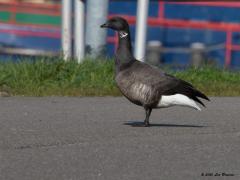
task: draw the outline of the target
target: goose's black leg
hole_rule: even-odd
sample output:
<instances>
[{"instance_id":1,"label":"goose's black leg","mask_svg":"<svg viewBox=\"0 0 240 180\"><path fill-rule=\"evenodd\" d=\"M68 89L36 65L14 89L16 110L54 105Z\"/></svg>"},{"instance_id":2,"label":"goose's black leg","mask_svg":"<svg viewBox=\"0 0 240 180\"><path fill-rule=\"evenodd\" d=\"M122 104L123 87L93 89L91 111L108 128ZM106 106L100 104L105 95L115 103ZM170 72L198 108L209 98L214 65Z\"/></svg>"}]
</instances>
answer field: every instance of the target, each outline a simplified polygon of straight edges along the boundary
<instances>
[{"instance_id":1,"label":"goose's black leg","mask_svg":"<svg viewBox=\"0 0 240 180\"><path fill-rule=\"evenodd\" d=\"M146 127L149 126L150 122L149 124L149 118L151 114L152 110L152 108L146 107L144 108L146 113L146 117L144 121L144 124Z\"/></svg>"}]
</instances>

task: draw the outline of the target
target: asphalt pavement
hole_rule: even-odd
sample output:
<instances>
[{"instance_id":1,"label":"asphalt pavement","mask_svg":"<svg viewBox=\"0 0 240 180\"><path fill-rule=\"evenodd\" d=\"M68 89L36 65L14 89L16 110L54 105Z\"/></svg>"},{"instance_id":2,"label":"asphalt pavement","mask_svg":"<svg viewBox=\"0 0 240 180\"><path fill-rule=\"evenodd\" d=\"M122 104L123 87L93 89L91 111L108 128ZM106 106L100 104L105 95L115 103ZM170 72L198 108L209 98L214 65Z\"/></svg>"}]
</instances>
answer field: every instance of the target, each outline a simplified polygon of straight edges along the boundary
<instances>
[{"instance_id":1,"label":"asphalt pavement","mask_svg":"<svg viewBox=\"0 0 240 180\"><path fill-rule=\"evenodd\" d=\"M139 127L144 118L145 114L143 109L128 102L125 98L101 97L86 98L76 97L1 97L0 102L0 180L175 180L228 179L240 180L240 97L226 97L220 98L212 97L210 102L206 102L207 108L203 108L201 112L183 107L177 107L154 110L150 118L151 127Z\"/></svg>"}]
</instances>

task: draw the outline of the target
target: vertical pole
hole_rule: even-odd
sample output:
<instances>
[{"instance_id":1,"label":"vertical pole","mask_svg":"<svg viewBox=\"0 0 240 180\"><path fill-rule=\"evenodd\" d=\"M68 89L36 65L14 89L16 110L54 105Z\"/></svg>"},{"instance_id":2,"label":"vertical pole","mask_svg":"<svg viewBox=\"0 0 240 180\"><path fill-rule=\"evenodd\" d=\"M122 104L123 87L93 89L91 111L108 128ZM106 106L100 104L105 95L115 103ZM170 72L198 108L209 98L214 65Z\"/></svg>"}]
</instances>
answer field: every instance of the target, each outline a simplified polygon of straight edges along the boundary
<instances>
[{"instance_id":1,"label":"vertical pole","mask_svg":"<svg viewBox=\"0 0 240 180\"><path fill-rule=\"evenodd\" d=\"M147 24L148 10L149 0L138 0L137 15L136 33L135 44L135 58L141 61L144 61L145 57L146 46L146 42Z\"/></svg>"},{"instance_id":2,"label":"vertical pole","mask_svg":"<svg viewBox=\"0 0 240 180\"><path fill-rule=\"evenodd\" d=\"M165 2L163 1L159 1L159 9L158 16L160 20L163 20L165 17Z\"/></svg>"},{"instance_id":3,"label":"vertical pole","mask_svg":"<svg viewBox=\"0 0 240 180\"><path fill-rule=\"evenodd\" d=\"M94 58L103 55L106 49L106 42L107 30L99 27L101 24L105 23L107 19L108 11L109 0L87 0L87 8L86 27L86 48L87 54Z\"/></svg>"},{"instance_id":4,"label":"vertical pole","mask_svg":"<svg viewBox=\"0 0 240 180\"><path fill-rule=\"evenodd\" d=\"M15 22L16 24L16 13L18 5L18 1L14 0L12 0L11 3L12 3L10 11L11 11L10 18L10 22L14 24Z\"/></svg>"},{"instance_id":5,"label":"vertical pole","mask_svg":"<svg viewBox=\"0 0 240 180\"><path fill-rule=\"evenodd\" d=\"M75 13L74 32L75 35L74 36L74 55L78 62L79 63L83 61L85 51L84 34L84 4L83 0L75 0Z\"/></svg>"},{"instance_id":6,"label":"vertical pole","mask_svg":"<svg viewBox=\"0 0 240 180\"><path fill-rule=\"evenodd\" d=\"M72 35L71 37L72 31L72 0L62 0L62 47L64 58L64 60L67 60L72 57Z\"/></svg>"},{"instance_id":7,"label":"vertical pole","mask_svg":"<svg viewBox=\"0 0 240 180\"><path fill-rule=\"evenodd\" d=\"M225 60L225 68L228 68L230 66L232 53L232 31L230 30L227 31L226 40L226 45Z\"/></svg>"},{"instance_id":8,"label":"vertical pole","mask_svg":"<svg viewBox=\"0 0 240 180\"><path fill-rule=\"evenodd\" d=\"M203 43L195 42L191 44L191 63L190 61L192 67L198 68L204 65L205 63L206 58L205 57L206 48L204 44Z\"/></svg>"},{"instance_id":9,"label":"vertical pole","mask_svg":"<svg viewBox=\"0 0 240 180\"><path fill-rule=\"evenodd\" d=\"M162 43L159 41L153 40L155 41L149 41L147 44L147 54L146 56L147 62L153 65L158 66L161 64L161 55L162 47Z\"/></svg>"}]
</instances>

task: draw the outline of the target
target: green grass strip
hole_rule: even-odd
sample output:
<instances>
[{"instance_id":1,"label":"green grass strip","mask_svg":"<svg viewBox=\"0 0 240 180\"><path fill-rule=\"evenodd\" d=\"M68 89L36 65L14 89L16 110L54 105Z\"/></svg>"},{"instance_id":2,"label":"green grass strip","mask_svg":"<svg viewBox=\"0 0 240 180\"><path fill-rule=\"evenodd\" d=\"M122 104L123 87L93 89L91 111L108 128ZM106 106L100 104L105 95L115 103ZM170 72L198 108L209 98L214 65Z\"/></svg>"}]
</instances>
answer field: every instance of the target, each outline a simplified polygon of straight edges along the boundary
<instances>
[{"instance_id":1,"label":"green grass strip","mask_svg":"<svg viewBox=\"0 0 240 180\"><path fill-rule=\"evenodd\" d=\"M0 62L0 90L8 90L13 95L36 96L119 96L121 94L117 88L114 79L114 64L112 60L87 60L80 64L73 61L68 62L64 62L61 58L57 59L49 59L41 58L36 61L23 60L17 63L9 62ZM240 72L233 72L226 70L219 69L211 67L206 67L198 69L191 68L184 71L175 72L171 71L167 72L193 84L194 86L210 96L240 96Z\"/></svg>"}]
</instances>

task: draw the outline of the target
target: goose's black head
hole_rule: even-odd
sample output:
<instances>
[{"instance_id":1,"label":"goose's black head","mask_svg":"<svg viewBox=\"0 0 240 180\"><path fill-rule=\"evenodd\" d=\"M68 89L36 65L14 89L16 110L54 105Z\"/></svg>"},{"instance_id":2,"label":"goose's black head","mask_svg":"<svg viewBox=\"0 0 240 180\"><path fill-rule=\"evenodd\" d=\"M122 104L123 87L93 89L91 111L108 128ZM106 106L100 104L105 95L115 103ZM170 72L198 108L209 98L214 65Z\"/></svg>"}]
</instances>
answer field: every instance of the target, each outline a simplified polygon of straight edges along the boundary
<instances>
[{"instance_id":1,"label":"goose's black head","mask_svg":"<svg viewBox=\"0 0 240 180\"><path fill-rule=\"evenodd\" d=\"M128 23L124 18L120 17L114 17L110 19L107 22L102 25L101 24L101 28L108 28L112 29L116 31L129 31L129 27Z\"/></svg>"},{"instance_id":2,"label":"goose's black head","mask_svg":"<svg viewBox=\"0 0 240 180\"><path fill-rule=\"evenodd\" d=\"M129 62L135 58L133 57L132 52L131 40L130 36L129 25L127 21L123 18L119 17L114 17L110 19L107 22L102 25L101 24L101 28L109 28L118 32L118 37L119 41L118 42L118 46L116 54L115 63L117 64L118 70L116 71L118 71L121 65Z\"/></svg>"}]
</instances>

